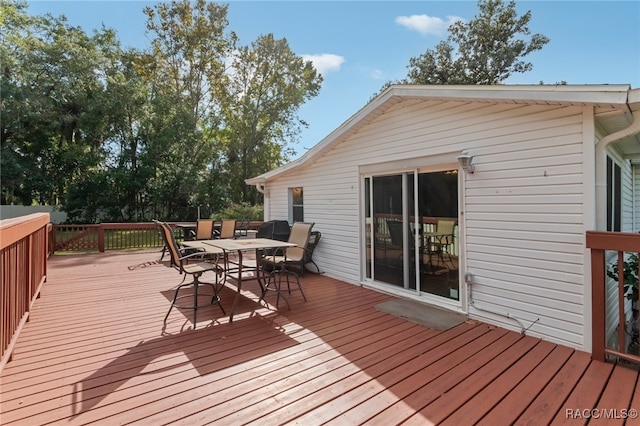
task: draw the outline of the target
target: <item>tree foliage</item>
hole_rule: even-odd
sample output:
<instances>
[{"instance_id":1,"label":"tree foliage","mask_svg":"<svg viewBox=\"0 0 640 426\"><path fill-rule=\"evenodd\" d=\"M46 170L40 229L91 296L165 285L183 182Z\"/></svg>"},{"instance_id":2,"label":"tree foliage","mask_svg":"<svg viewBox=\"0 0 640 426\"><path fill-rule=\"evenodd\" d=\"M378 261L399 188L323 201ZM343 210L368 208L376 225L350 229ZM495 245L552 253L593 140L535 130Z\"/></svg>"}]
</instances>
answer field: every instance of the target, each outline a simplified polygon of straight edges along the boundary
<instances>
[{"instance_id":1,"label":"tree foliage","mask_svg":"<svg viewBox=\"0 0 640 426\"><path fill-rule=\"evenodd\" d=\"M87 36L81 29L69 26L64 18L42 17L32 18L25 15L26 3L2 3L2 40L0 49L2 104L1 115L2 201L30 204L34 201L44 204L53 204L64 200L67 190L72 183L92 173L100 164L104 157L103 144L109 133L109 127L104 108L104 71L107 67L108 53L115 45L114 33L107 30L98 31L92 36Z\"/></svg>"},{"instance_id":2,"label":"tree foliage","mask_svg":"<svg viewBox=\"0 0 640 426\"><path fill-rule=\"evenodd\" d=\"M410 59L407 82L411 84L476 84L489 85L501 83L514 73L523 73L532 69L533 64L522 59L531 53L541 49L549 42L548 38L540 34L531 34L528 26L531 19L530 10L518 18L515 1L511 1L506 5L500 0L479 0L478 5L480 13L468 22L458 21L450 26L448 38L419 56Z\"/></svg>"},{"instance_id":3,"label":"tree foliage","mask_svg":"<svg viewBox=\"0 0 640 426\"><path fill-rule=\"evenodd\" d=\"M241 46L236 35L228 29L227 6L203 0L175 0L145 8L147 31L152 43L147 50L122 49L113 30L102 28L88 36L81 28L70 26L64 17L28 16L24 0L2 1L0 19L1 138L2 204L62 204L72 221L80 222L148 220L152 218L183 220L195 217L199 206L211 214L232 203L257 202L256 193L245 186L244 179L287 161L291 144L304 124L296 115L301 104L318 93L321 79L309 62L304 62L291 51L286 40L275 40L272 35L264 35L248 46Z\"/></svg>"},{"instance_id":4,"label":"tree foliage","mask_svg":"<svg viewBox=\"0 0 640 426\"><path fill-rule=\"evenodd\" d=\"M227 161L229 181L234 183L230 190L240 199L255 203L256 191L249 192L244 180L250 177L270 170L284 163L291 152L287 148L287 141L295 140L303 123L297 118L296 111L308 99L318 94L322 79L310 62L306 62L292 52L286 40L275 40L272 35L266 35L258 38L251 46L241 47L233 56L229 72L232 77L225 87L226 91L223 113L225 146L223 151Z\"/></svg>"}]
</instances>

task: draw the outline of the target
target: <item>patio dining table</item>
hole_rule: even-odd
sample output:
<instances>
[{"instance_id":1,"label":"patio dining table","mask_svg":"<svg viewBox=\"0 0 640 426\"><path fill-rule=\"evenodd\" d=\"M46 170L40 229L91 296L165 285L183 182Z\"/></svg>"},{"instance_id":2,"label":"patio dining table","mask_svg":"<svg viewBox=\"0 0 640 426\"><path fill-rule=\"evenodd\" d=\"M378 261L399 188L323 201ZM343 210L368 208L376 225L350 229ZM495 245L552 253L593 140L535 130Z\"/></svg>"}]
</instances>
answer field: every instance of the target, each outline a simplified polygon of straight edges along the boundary
<instances>
[{"instance_id":1,"label":"patio dining table","mask_svg":"<svg viewBox=\"0 0 640 426\"><path fill-rule=\"evenodd\" d=\"M260 251L262 250L292 247L296 246L296 244L278 240L263 238L253 238L251 239L224 239L202 240L197 241L198 246L207 245L222 250L226 257L225 265L227 276L232 276L236 281L236 293L232 307L229 316L229 323L233 322L234 313L240 298L243 282L249 279L258 281L261 289L264 293L265 284L262 282L261 269L261 260ZM245 265L243 261L244 258L243 253L248 251L255 251L256 264L253 266ZM237 261L229 261L228 256L231 252L237 254ZM243 277L243 272L254 271L253 277ZM195 242L185 242L184 245L189 246Z\"/></svg>"}]
</instances>

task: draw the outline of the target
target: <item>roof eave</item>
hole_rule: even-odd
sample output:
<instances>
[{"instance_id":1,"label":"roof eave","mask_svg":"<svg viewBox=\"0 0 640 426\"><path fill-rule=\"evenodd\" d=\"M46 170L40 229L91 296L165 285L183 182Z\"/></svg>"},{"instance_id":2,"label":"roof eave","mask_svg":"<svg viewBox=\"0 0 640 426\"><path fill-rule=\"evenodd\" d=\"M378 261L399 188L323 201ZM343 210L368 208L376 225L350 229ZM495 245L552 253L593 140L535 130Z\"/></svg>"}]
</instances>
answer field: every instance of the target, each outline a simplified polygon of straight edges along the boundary
<instances>
[{"instance_id":1,"label":"roof eave","mask_svg":"<svg viewBox=\"0 0 640 426\"><path fill-rule=\"evenodd\" d=\"M376 117L397 101L407 98L416 98L440 100L509 103L587 105L617 107L635 104L635 108L640 108L640 89L632 90L629 84L619 85L493 85L489 86L477 85L392 85L367 104L300 157L285 165L255 177L244 180L247 185L254 185L264 183L274 177L301 166L331 147L333 142L358 129L367 122Z\"/></svg>"}]
</instances>

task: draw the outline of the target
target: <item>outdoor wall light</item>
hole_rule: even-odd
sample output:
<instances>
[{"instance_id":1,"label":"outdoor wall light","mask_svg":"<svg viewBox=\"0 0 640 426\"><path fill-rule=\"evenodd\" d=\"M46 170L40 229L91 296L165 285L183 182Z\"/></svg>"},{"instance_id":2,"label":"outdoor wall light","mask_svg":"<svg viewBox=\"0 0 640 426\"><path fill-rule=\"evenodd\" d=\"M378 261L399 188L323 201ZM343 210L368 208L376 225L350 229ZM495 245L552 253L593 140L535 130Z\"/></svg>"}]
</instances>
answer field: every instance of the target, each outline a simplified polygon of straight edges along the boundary
<instances>
[{"instance_id":1,"label":"outdoor wall light","mask_svg":"<svg viewBox=\"0 0 640 426\"><path fill-rule=\"evenodd\" d=\"M466 152L464 152L459 156L457 158L458 162L459 160L460 165L465 172L470 173L474 173L475 167L472 163L473 157Z\"/></svg>"}]
</instances>

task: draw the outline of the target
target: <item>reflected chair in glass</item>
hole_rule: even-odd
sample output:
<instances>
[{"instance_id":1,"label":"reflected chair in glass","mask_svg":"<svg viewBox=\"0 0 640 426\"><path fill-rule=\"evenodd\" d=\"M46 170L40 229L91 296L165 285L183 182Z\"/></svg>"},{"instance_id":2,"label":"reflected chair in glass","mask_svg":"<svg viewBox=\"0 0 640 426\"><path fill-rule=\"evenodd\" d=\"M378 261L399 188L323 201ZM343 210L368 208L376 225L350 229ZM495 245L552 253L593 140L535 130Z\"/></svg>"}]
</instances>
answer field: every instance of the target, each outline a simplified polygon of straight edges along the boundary
<instances>
[{"instance_id":1,"label":"reflected chair in glass","mask_svg":"<svg viewBox=\"0 0 640 426\"><path fill-rule=\"evenodd\" d=\"M169 310L165 316L164 321L165 323L174 306L179 309L189 309L193 310L193 324L195 330L197 323L197 310L204 307L217 303L224 315L226 314L220 302L218 285L220 277L224 276L224 269L216 263L204 261L204 259L222 256L223 251L213 247L205 252L201 251L194 252L190 249L179 246L177 242L170 226L166 223L154 221L162 231L163 238L170 254L172 266L184 275L183 281L176 289ZM201 282L200 278L204 273L209 271L213 272L216 277L216 283ZM193 304L190 306L179 306L178 301L187 297L193 297ZM212 293L198 294L200 285L211 286ZM189 286L193 287L193 294L179 295L180 290ZM211 297L211 301L206 304L198 304L199 297ZM193 276L193 281L184 283L187 275Z\"/></svg>"},{"instance_id":2,"label":"reflected chair in glass","mask_svg":"<svg viewBox=\"0 0 640 426\"><path fill-rule=\"evenodd\" d=\"M403 233L403 222L395 220L386 220L387 228L389 232L390 239L389 243L384 246L385 262L388 266L395 267L402 267L403 263L404 238ZM412 239L410 237L409 241L411 253L413 249Z\"/></svg>"},{"instance_id":3,"label":"reflected chair in glass","mask_svg":"<svg viewBox=\"0 0 640 426\"><path fill-rule=\"evenodd\" d=\"M443 262L445 254L451 264L453 262L452 255L453 246L454 242L454 229L457 221L451 220L438 220L436 230L438 237L439 252Z\"/></svg>"},{"instance_id":4,"label":"reflected chair in glass","mask_svg":"<svg viewBox=\"0 0 640 426\"><path fill-rule=\"evenodd\" d=\"M298 269L302 272L307 258L307 251L311 233L314 223L299 222L295 222L291 228L288 242L297 245L283 250L278 250L272 254L263 256L261 259L263 267L266 271L270 271L267 284L263 289L260 301L264 299L268 291L273 291L277 292L276 309L278 306L281 295L289 308L289 303L282 290L282 285L283 277L286 277L287 291L290 295L292 291L299 290L304 300L307 301L305 294L300 283L299 275L294 271ZM295 278L295 282L296 288L292 288L292 282L291 277Z\"/></svg>"}]
</instances>

